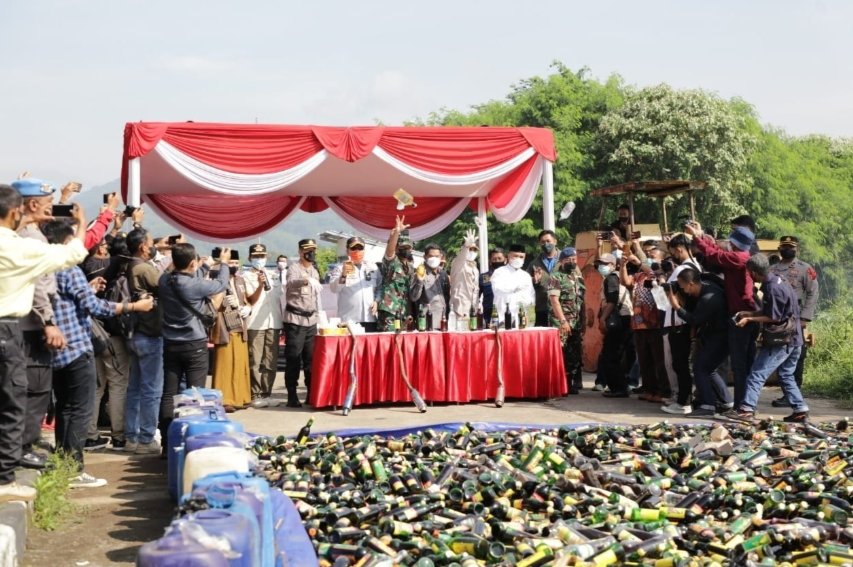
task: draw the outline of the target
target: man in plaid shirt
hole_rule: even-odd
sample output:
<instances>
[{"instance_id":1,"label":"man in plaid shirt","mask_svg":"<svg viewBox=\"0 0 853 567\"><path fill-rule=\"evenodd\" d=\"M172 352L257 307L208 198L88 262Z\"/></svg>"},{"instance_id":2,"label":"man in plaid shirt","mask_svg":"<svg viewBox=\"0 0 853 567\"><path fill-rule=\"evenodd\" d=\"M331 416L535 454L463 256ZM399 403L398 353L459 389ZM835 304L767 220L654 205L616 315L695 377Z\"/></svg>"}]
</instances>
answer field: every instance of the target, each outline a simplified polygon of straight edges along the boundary
<instances>
[{"instance_id":1,"label":"man in plaid shirt","mask_svg":"<svg viewBox=\"0 0 853 567\"><path fill-rule=\"evenodd\" d=\"M106 485L106 480L95 478L83 471L83 450L88 428L94 409L92 402L96 379L91 316L107 318L129 311L149 311L154 305L150 298L131 303L116 304L97 298L82 270L76 266L56 273L57 293L53 301L55 321L66 340L66 348L54 352L52 365L54 370L54 391L56 399L56 446L72 454L79 464L80 475L71 482L72 487L96 487ZM75 230L67 221L50 221L41 228L50 244L63 244L72 238ZM96 285L105 285L101 280Z\"/></svg>"}]
</instances>

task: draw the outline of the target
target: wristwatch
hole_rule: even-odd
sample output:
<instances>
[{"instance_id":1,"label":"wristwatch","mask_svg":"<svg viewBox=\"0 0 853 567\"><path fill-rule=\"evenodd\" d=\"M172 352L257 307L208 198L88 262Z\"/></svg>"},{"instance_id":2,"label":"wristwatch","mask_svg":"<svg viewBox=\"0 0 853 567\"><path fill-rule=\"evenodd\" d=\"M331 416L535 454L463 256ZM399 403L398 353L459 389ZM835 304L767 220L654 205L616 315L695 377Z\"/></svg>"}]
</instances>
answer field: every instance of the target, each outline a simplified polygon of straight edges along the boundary
<instances>
[{"instance_id":1,"label":"wristwatch","mask_svg":"<svg viewBox=\"0 0 853 567\"><path fill-rule=\"evenodd\" d=\"M52 326L56 326L54 321L53 319L49 319L43 322L44 327Z\"/></svg>"}]
</instances>

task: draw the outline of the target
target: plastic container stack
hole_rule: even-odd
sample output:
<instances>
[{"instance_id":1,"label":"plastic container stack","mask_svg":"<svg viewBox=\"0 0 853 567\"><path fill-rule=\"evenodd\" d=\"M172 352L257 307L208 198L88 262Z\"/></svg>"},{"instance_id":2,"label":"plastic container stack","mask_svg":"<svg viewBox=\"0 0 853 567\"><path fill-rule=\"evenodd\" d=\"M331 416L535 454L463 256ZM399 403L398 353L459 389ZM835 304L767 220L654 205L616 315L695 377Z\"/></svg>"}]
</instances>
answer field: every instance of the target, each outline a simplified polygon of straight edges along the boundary
<instances>
[{"instance_id":1,"label":"plastic container stack","mask_svg":"<svg viewBox=\"0 0 853 567\"><path fill-rule=\"evenodd\" d=\"M449 431L439 426L394 436L326 434L301 443L284 437L257 439L253 446L270 483L294 500L322 565L346 566L405 565L485 565L652 565L660 567L698 565L853 565L853 527L848 523L853 501L853 438L846 422L818 425L792 425L766 421L756 425L696 426L659 423L643 427L583 426L554 429L496 429L490 424L467 424Z\"/></svg>"},{"instance_id":2,"label":"plastic container stack","mask_svg":"<svg viewBox=\"0 0 853 567\"><path fill-rule=\"evenodd\" d=\"M176 417L168 431L169 490L174 498L183 496L177 517L160 540L143 545L137 558L137 565L143 567L310 567L317 564L316 557L293 504L280 490L271 487L265 478L253 475L257 460L253 453L246 449L254 437L243 433L241 424L227 420L221 404L221 395L215 390L189 390L176 397Z\"/></svg>"}]
</instances>

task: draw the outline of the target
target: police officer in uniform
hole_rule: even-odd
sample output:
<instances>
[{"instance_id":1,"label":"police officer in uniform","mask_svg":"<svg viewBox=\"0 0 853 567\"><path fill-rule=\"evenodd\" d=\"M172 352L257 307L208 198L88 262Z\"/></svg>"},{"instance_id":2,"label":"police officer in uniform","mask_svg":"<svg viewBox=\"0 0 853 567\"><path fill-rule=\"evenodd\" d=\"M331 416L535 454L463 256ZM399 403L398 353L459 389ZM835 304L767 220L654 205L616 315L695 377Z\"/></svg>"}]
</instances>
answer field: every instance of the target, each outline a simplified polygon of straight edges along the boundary
<instances>
[{"instance_id":1,"label":"police officer in uniform","mask_svg":"<svg viewBox=\"0 0 853 567\"><path fill-rule=\"evenodd\" d=\"M797 236L781 236L778 249L781 260L770 268L771 273L782 277L787 280L794 290L797 296L800 309L800 318L804 333L807 329L807 325L814 317L817 304L819 291L816 272L812 266L797 257L799 242ZM795 371L795 377L798 388L802 385L804 361L807 353L806 344L804 346ZM774 407L789 407L789 401L783 396L771 402Z\"/></svg>"},{"instance_id":2,"label":"police officer in uniform","mask_svg":"<svg viewBox=\"0 0 853 567\"><path fill-rule=\"evenodd\" d=\"M288 266L285 285L284 300L283 325L286 339L285 350L286 361L285 382L287 393L287 407L302 407L297 395L298 380L301 367L308 392L306 400L310 398L311 384L311 370L314 346L317 329L319 302L322 286L319 280L319 274L315 266L316 242L312 239L302 239L298 244L300 257L298 261Z\"/></svg>"}]
</instances>

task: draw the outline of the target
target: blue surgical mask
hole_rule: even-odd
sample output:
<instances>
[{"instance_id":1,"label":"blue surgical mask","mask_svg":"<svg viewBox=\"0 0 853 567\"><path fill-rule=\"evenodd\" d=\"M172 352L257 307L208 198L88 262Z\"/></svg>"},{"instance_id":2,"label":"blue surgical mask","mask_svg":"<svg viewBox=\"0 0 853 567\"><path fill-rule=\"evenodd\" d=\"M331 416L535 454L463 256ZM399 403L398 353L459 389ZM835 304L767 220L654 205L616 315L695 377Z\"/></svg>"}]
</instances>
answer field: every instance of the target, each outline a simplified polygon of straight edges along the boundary
<instances>
[{"instance_id":1,"label":"blue surgical mask","mask_svg":"<svg viewBox=\"0 0 853 567\"><path fill-rule=\"evenodd\" d=\"M653 263L653 261L652 259L647 257L644 261L645 265L651 267Z\"/></svg>"},{"instance_id":2,"label":"blue surgical mask","mask_svg":"<svg viewBox=\"0 0 853 567\"><path fill-rule=\"evenodd\" d=\"M252 258L251 263L252 267L257 270L261 270L264 269L266 263L265 259L261 258Z\"/></svg>"},{"instance_id":3,"label":"blue surgical mask","mask_svg":"<svg viewBox=\"0 0 853 567\"><path fill-rule=\"evenodd\" d=\"M603 277L607 277L612 271L612 267L609 265L598 265L597 270L600 274Z\"/></svg>"}]
</instances>

